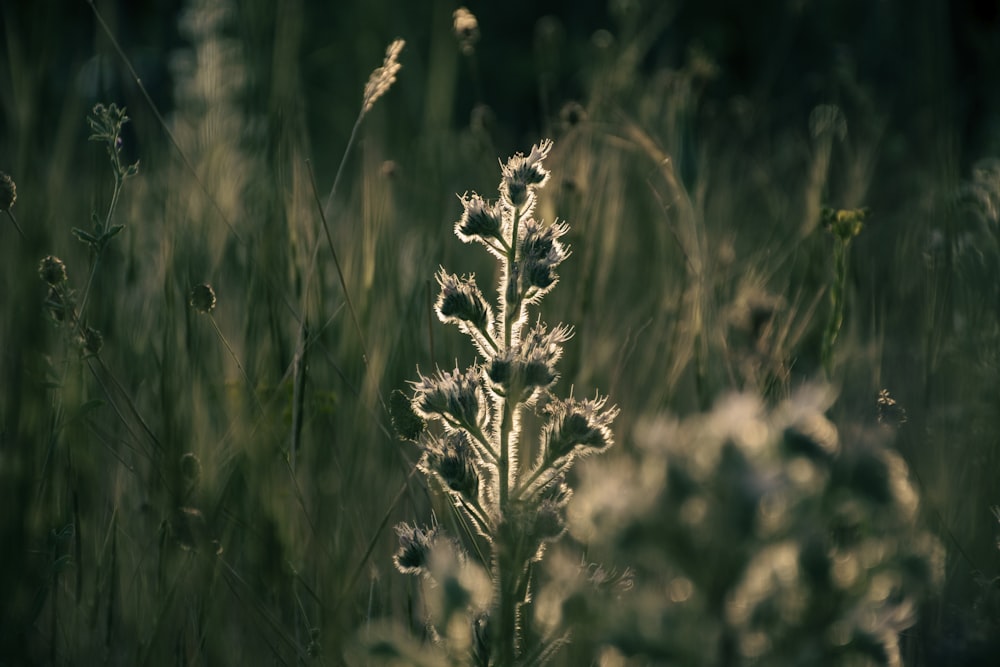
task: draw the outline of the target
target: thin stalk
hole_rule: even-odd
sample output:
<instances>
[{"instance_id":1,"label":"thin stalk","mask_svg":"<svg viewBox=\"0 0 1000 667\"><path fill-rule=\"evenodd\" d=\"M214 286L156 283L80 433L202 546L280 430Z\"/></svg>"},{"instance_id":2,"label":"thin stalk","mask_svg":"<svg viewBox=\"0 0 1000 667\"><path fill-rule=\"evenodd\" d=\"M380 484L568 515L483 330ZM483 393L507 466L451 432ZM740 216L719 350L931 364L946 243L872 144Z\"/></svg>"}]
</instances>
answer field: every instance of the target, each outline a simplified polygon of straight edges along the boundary
<instances>
[{"instance_id":1,"label":"thin stalk","mask_svg":"<svg viewBox=\"0 0 1000 667\"><path fill-rule=\"evenodd\" d=\"M354 304L347 286L345 277L332 238L323 205L320 202L316 183L311 164L307 159L306 164L308 168L312 190L318 207L323 228L334 262L338 276L345 298L362 350L362 358L366 371L370 374L371 370L366 341ZM371 378L376 384L376 394L385 414L390 413L378 388L376 378ZM358 123L362 119L359 115Z\"/></svg>"},{"instance_id":2,"label":"thin stalk","mask_svg":"<svg viewBox=\"0 0 1000 667\"><path fill-rule=\"evenodd\" d=\"M847 259L849 242L838 240L834 246L834 280L830 292L830 317L824 333L821 352L821 359L827 379L832 378L834 367L834 349L844 318L844 306L847 277Z\"/></svg>"},{"instance_id":3,"label":"thin stalk","mask_svg":"<svg viewBox=\"0 0 1000 667\"><path fill-rule=\"evenodd\" d=\"M324 215L329 213L336 194L349 153L356 139L356 135L366 114L363 108L357 117L354 124L335 176L334 181L325 203L322 207L321 211ZM310 168L310 175L312 176L311 166Z\"/></svg>"},{"instance_id":4,"label":"thin stalk","mask_svg":"<svg viewBox=\"0 0 1000 667\"><path fill-rule=\"evenodd\" d=\"M264 409L258 398L253 384L247 374L241 362L225 336L222 332L211 313L208 313L209 319L218 336L228 351L235 363L246 384L250 394L259 413L263 413Z\"/></svg>"},{"instance_id":5,"label":"thin stalk","mask_svg":"<svg viewBox=\"0 0 1000 667\"><path fill-rule=\"evenodd\" d=\"M106 243L102 241L98 246L95 253L95 258L81 300L76 328L80 329L83 325L84 315L95 278L102 259ZM121 174L121 167L117 157L113 152L112 157L115 169L115 181L112 196L101 232L102 236L109 229L123 189L124 180Z\"/></svg>"}]
</instances>

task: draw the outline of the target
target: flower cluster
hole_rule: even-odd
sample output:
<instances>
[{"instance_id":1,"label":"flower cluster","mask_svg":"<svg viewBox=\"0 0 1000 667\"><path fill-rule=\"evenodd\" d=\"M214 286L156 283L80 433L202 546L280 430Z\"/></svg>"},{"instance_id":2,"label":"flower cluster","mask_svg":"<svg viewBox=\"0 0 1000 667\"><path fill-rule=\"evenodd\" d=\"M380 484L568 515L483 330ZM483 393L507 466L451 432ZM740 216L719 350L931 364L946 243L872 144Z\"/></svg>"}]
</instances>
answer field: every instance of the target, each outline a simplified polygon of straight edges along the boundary
<instances>
[{"instance_id":1,"label":"flower cluster","mask_svg":"<svg viewBox=\"0 0 1000 667\"><path fill-rule=\"evenodd\" d=\"M586 400L558 399L549 392L560 377L556 366L573 331L566 325L550 327L539 319L528 327L528 307L536 304L558 282L557 268L571 254L562 240L570 228L563 222L546 223L533 217L537 194L550 178L543 164L553 145L544 140L526 156L518 153L503 166L498 200L491 202L474 193L459 197L464 210L453 228L460 241L481 243L499 260L501 277L496 308L487 301L472 276L460 276L440 270L436 278L441 290L434 307L441 322L456 324L471 340L482 359L466 370L439 371L413 382L409 416L395 404L393 419L403 435L422 447L419 469L443 491L464 519L491 548L488 556L475 549L490 580L488 603L467 609L467 650L484 664L515 664L524 657L553 651L559 646L526 629L534 574L532 564L542 559L546 547L566 531L566 509L572 493L565 474L579 455L606 450L613 442L611 425L618 412L601 397ZM443 538L438 528L427 530L402 524L397 529L401 546L394 559L400 571L436 578L430 555ZM535 444L521 433L522 413L530 408L544 422ZM445 639L453 628L433 630L432 636ZM427 431L422 420L440 428ZM461 563L472 559L462 552ZM466 598L478 598L471 589Z\"/></svg>"}]
</instances>

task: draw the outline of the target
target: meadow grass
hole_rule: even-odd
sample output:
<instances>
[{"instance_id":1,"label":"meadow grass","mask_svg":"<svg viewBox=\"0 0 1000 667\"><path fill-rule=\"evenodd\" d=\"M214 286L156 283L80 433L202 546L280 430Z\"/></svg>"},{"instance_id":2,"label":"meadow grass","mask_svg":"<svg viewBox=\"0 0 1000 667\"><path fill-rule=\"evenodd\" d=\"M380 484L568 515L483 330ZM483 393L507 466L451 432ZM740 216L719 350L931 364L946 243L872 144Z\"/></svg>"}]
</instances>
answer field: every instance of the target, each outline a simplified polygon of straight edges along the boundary
<instances>
[{"instance_id":1,"label":"meadow grass","mask_svg":"<svg viewBox=\"0 0 1000 667\"><path fill-rule=\"evenodd\" d=\"M693 51L680 67L645 70L642 59L671 16L654 10L577 44L580 84L577 100L559 98L546 50L521 76L537 81L546 113L528 137L516 135L513 117L489 115L482 102L515 113L489 96L496 67L479 52L492 26L478 25L482 42L451 34L453 8L436 3L420 29L392 17L388 4L342 7L338 20L369 27L347 45L324 42L308 3L188 2L178 22L182 44L167 53L173 90L161 124L101 29L86 59L114 74L112 87L90 86L75 62L68 86L51 86L43 55L57 49L56 36L7 30L0 168L17 183L16 221L0 218L0 379L0 607L0 663L364 664L390 660L386 633L417 656L430 655L423 587L394 569L395 523L428 520L461 532L450 502L414 473L421 451L395 438L385 403L421 369L467 367L476 355L460 332L433 324L434 275L440 265L494 283L501 277L486 253L476 258L451 233L462 206L456 194L495 189L497 162L549 136L556 140L545 166L553 173L535 208L540 220L566 219L573 255L560 269L560 287L545 298L546 317L575 326L560 363L559 395L606 392L622 410L615 423L617 445L601 463L621 467L646 452L641 425L664 415L696 419L732 391L754 393L770 410L826 371L837 398L822 411L845 434L862 442L877 425L879 391L886 388L906 415L892 444L907 463L921 497L920 516L946 550L943 585L926 599L900 646L904 665L973 664L995 648L997 609L997 400L1000 342L997 213L1000 189L995 163L960 164L950 124L909 143L862 81L844 81L841 98L789 112L746 97L719 102L705 93L720 71L707 54ZM555 664L672 664L616 644L599 617L582 617L572 636L592 638L555 655ZM126 109L121 159L140 166L118 191L108 151L88 140L87 118L97 102ZM38 261L58 256L85 318L58 326ZM835 282L835 238L822 229L820 211L871 208ZM556 561L619 574L636 564L597 538L592 547L574 537ZM366 110L365 84L395 36L407 39L396 83ZM72 235L111 210L122 229L98 251ZM206 313L190 306L193 288L210 283L217 301ZM830 290L836 283L844 318L829 346ZM671 583L655 554L640 581L653 588ZM80 349L84 326L100 332L104 346Z\"/></svg>"}]
</instances>

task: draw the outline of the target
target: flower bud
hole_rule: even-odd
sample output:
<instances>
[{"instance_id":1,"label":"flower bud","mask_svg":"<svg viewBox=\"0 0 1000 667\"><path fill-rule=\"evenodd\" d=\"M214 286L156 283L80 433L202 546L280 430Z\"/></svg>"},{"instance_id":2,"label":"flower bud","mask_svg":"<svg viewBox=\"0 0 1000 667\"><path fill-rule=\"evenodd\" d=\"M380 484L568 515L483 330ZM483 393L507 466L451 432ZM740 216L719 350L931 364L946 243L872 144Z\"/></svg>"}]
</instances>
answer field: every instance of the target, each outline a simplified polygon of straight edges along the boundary
<instances>
[{"instance_id":1,"label":"flower bud","mask_svg":"<svg viewBox=\"0 0 1000 667\"><path fill-rule=\"evenodd\" d=\"M210 284L201 284L192 289L189 298L189 302L191 306L200 312L205 313L210 313L216 307L216 295Z\"/></svg>"},{"instance_id":2,"label":"flower bud","mask_svg":"<svg viewBox=\"0 0 1000 667\"><path fill-rule=\"evenodd\" d=\"M393 559L397 568L404 574L427 574L430 555L437 533L437 528L423 529L400 522L395 528L399 541L400 546Z\"/></svg>"},{"instance_id":3,"label":"flower bud","mask_svg":"<svg viewBox=\"0 0 1000 667\"><path fill-rule=\"evenodd\" d=\"M498 203L491 204L486 201L476 194L463 196L461 199L464 209L461 217L455 225L455 232L459 239L466 243L476 240L483 242L489 239L500 239L503 221L502 210Z\"/></svg>"},{"instance_id":4,"label":"flower bud","mask_svg":"<svg viewBox=\"0 0 1000 667\"><path fill-rule=\"evenodd\" d=\"M609 426L619 412L616 407L604 409L607 398L578 400L573 398L555 402L548 407L547 411L551 416L549 422L543 427L542 438L548 461L554 461L576 453L602 452L613 444L613 436Z\"/></svg>"},{"instance_id":5,"label":"flower bud","mask_svg":"<svg viewBox=\"0 0 1000 667\"><path fill-rule=\"evenodd\" d=\"M552 144L551 140L545 140L540 144L533 146L531 153L526 157L520 153L510 158L502 170L502 180L500 186L501 193L508 203L515 209L523 209L532 201L534 189L544 186L549 176L549 172L542 167L542 162L551 150Z\"/></svg>"},{"instance_id":6,"label":"flower bud","mask_svg":"<svg viewBox=\"0 0 1000 667\"><path fill-rule=\"evenodd\" d=\"M436 309L441 320L445 322L453 321L460 323L467 323L474 330L483 331L492 325L492 310L476 284L473 276L459 278L453 274L448 274L441 270L438 275L438 281L441 287L441 291L436 304Z\"/></svg>"},{"instance_id":7,"label":"flower bud","mask_svg":"<svg viewBox=\"0 0 1000 667\"><path fill-rule=\"evenodd\" d=\"M414 383L413 410L424 419L441 419L449 426L458 426L473 430L480 429L486 418L486 398L481 385L479 367L474 366L463 373L456 368L453 372L439 371L432 377L421 376L420 382Z\"/></svg>"},{"instance_id":8,"label":"flower bud","mask_svg":"<svg viewBox=\"0 0 1000 667\"><path fill-rule=\"evenodd\" d=\"M59 285L67 280L67 273L65 265L59 258L50 255L43 258L40 262L38 272L42 280L51 286Z\"/></svg>"},{"instance_id":9,"label":"flower bud","mask_svg":"<svg viewBox=\"0 0 1000 667\"><path fill-rule=\"evenodd\" d=\"M469 440L469 436L463 431L455 431L448 433L442 440L434 439L429 443L421 466L425 471L434 473L443 481L448 488L469 499L476 499L479 488L479 475L476 465L476 451Z\"/></svg>"},{"instance_id":10,"label":"flower bud","mask_svg":"<svg viewBox=\"0 0 1000 667\"><path fill-rule=\"evenodd\" d=\"M83 329L81 340L82 348L87 355L97 355L103 347L103 336L99 331L88 326Z\"/></svg>"}]
</instances>

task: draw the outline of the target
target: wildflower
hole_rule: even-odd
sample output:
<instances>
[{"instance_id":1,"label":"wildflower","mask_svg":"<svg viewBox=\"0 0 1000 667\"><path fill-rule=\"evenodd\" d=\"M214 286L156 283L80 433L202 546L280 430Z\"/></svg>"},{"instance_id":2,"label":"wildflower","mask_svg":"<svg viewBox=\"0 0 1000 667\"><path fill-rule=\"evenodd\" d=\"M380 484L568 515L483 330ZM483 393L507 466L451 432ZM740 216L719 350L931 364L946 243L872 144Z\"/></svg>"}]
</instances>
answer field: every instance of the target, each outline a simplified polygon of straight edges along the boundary
<instances>
[{"instance_id":1,"label":"wildflower","mask_svg":"<svg viewBox=\"0 0 1000 667\"><path fill-rule=\"evenodd\" d=\"M414 395L412 403L414 411L420 416L426 419L442 419L448 426L465 428L474 433L481 429L481 425L485 422L487 409L486 400L481 384L479 367L474 366L463 373L456 368L453 372L439 371L432 377L421 376L420 381L413 383Z\"/></svg>"},{"instance_id":2,"label":"wildflower","mask_svg":"<svg viewBox=\"0 0 1000 667\"><path fill-rule=\"evenodd\" d=\"M437 537L437 528L423 529L400 522L395 528L399 541L400 547L393 559L395 565L403 574L424 574L428 572L427 567L429 563L431 550Z\"/></svg>"},{"instance_id":3,"label":"wildflower","mask_svg":"<svg viewBox=\"0 0 1000 667\"><path fill-rule=\"evenodd\" d=\"M12 208L16 200L16 185L13 179L6 173L0 171L0 211L7 212Z\"/></svg>"},{"instance_id":4,"label":"wildflower","mask_svg":"<svg viewBox=\"0 0 1000 667\"><path fill-rule=\"evenodd\" d=\"M455 232L459 239L466 243L477 240L491 247L490 239L502 239L501 232L503 221L501 207L497 204L490 204L476 194L461 197L463 208L462 216L455 225Z\"/></svg>"},{"instance_id":5,"label":"wildflower","mask_svg":"<svg viewBox=\"0 0 1000 667\"><path fill-rule=\"evenodd\" d=\"M554 402L545 409L551 417L542 429L542 441L547 460L556 461L575 453L602 452L613 444L613 435L609 426L618 414L619 410L615 407L604 409L606 398L578 400L573 398Z\"/></svg>"},{"instance_id":6,"label":"wildflower","mask_svg":"<svg viewBox=\"0 0 1000 667\"><path fill-rule=\"evenodd\" d=\"M519 395L524 388L530 390L528 396L521 396L525 400L531 400L534 389L543 389L552 385L558 377L556 366L562 354L562 344L572 336L572 330L568 327L560 325L549 331L545 325L539 321L522 341L492 359L486 372L500 394Z\"/></svg>"},{"instance_id":7,"label":"wildflower","mask_svg":"<svg viewBox=\"0 0 1000 667\"><path fill-rule=\"evenodd\" d=\"M823 208L822 217L824 227L845 244L862 231L865 221L869 213L869 208L851 209L841 209Z\"/></svg>"},{"instance_id":8,"label":"wildflower","mask_svg":"<svg viewBox=\"0 0 1000 667\"><path fill-rule=\"evenodd\" d=\"M463 54L467 55L472 55L475 45L478 41L480 36L477 18L464 6L457 9L453 12L453 30L455 35L458 40Z\"/></svg>"},{"instance_id":9,"label":"wildflower","mask_svg":"<svg viewBox=\"0 0 1000 667\"><path fill-rule=\"evenodd\" d=\"M436 438L431 439L426 449L421 469L436 474L448 488L466 498L473 499L477 497L479 486L479 475L474 462L476 454L467 434L463 431L452 431L440 439Z\"/></svg>"},{"instance_id":10,"label":"wildflower","mask_svg":"<svg viewBox=\"0 0 1000 667\"><path fill-rule=\"evenodd\" d=\"M372 72L364 88L362 114L366 114L378 99L388 91L396 79L396 75L401 68L398 58L405 44L404 40L396 38L387 48L383 65Z\"/></svg>"},{"instance_id":11,"label":"wildflower","mask_svg":"<svg viewBox=\"0 0 1000 667\"><path fill-rule=\"evenodd\" d=\"M38 271L41 278L44 282L51 286L55 286L64 283L67 279L67 273L65 265L59 258L51 255L45 257L40 261Z\"/></svg>"},{"instance_id":12,"label":"wildflower","mask_svg":"<svg viewBox=\"0 0 1000 667\"><path fill-rule=\"evenodd\" d=\"M552 141L546 140L535 146L527 157L519 153L509 159L507 164L502 168L502 178L500 186L501 193L506 201L513 209L524 209L533 199L533 191L537 188L544 186L549 177L549 172L542 167L542 161L546 158L552 147Z\"/></svg>"},{"instance_id":13,"label":"wildflower","mask_svg":"<svg viewBox=\"0 0 1000 667\"><path fill-rule=\"evenodd\" d=\"M463 326L469 326L468 331L486 332L493 326L493 316L492 311L476 284L473 276L459 278L453 274L448 274L442 269L439 273L437 279L442 289L434 308L443 322L455 322Z\"/></svg>"},{"instance_id":14,"label":"wildflower","mask_svg":"<svg viewBox=\"0 0 1000 667\"><path fill-rule=\"evenodd\" d=\"M216 295L210 284L200 284L190 291L189 302L191 306L200 312L205 313L211 313L214 309L216 305Z\"/></svg>"},{"instance_id":15,"label":"wildflower","mask_svg":"<svg viewBox=\"0 0 1000 667\"><path fill-rule=\"evenodd\" d=\"M568 232L568 226L564 223L555 223L545 227L533 219L528 219L525 224L525 234L522 244L522 270L523 292L534 289L533 299L537 299L554 285L558 278L554 270L570 255L570 251L558 240Z\"/></svg>"}]
</instances>

